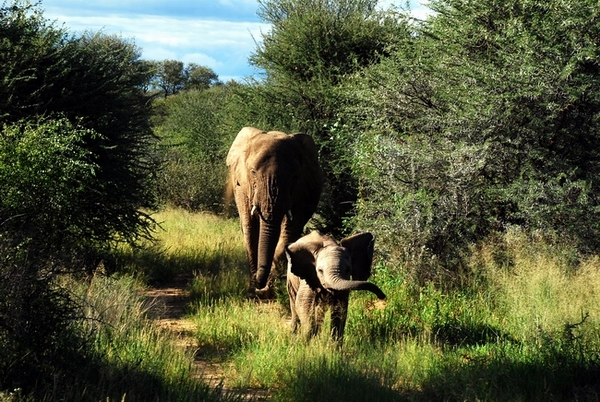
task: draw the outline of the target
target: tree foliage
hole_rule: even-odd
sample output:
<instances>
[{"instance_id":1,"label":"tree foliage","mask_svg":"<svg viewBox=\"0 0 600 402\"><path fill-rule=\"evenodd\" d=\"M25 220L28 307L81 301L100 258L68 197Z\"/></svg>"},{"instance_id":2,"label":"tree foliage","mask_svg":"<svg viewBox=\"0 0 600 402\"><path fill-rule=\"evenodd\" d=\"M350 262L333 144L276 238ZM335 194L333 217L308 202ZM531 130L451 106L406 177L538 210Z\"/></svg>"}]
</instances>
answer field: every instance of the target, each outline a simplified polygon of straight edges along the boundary
<instances>
[{"instance_id":1,"label":"tree foliage","mask_svg":"<svg viewBox=\"0 0 600 402\"><path fill-rule=\"evenodd\" d=\"M165 60L163 61L155 61L150 63L153 70L152 86L160 91L165 98L185 90L197 89L198 90L207 89L220 83L218 76L211 68L194 63L190 63L186 66L183 62L175 60Z\"/></svg>"},{"instance_id":2,"label":"tree foliage","mask_svg":"<svg viewBox=\"0 0 600 402\"><path fill-rule=\"evenodd\" d=\"M101 242L113 239L115 235L133 238L150 223L138 209L152 204L152 194L148 186L154 167L150 158L153 138L149 123L150 105L142 90L151 75L145 64L139 60L139 52L135 46L117 37L86 33L80 37L74 37L46 22L37 7L12 5L1 9L0 74L3 78L0 87L1 98L0 121L6 131L3 136L9 145L13 125L21 126L21 132L34 131L39 121L67 118L75 132L88 132L81 140L80 146L90 154L96 169L82 187L77 213L84 215L78 222L86 226L83 230L93 239ZM3 209L0 213L4 220L8 218L25 223L33 213L24 214L21 210ZM29 176L20 179L24 182L31 180L44 180L51 185L52 179L44 177L46 170L32 170ZM49 143L64 141L66 125L62 122L59 129L46 133L57 136L48 138ZM8 144L0 153L6 158L14 157ZM12 179L7 177L4 186L12 186ZM67 216L72 210L64 209Z\"/></svg>"},{"instance_id":3,"label":"tree foliage","mask_svg":"<svg viewBox=\"0 0 600 402\"><path fill-rule=\"evenodd\" d=\"M340 119L339 108L342 101L338 88L348 77L366 67L376 63L383 57L390 54L398 40L409 33L404 23L396 13L381 12L376 9L377 0L261 0L259 4L259 15L273 27L264 36L250 60L256 66L266 71L266 80L247 91L248 103L256 105L253 121L259 121L264 129L277 129L290 132L302 131L312 135L320 149L320 159L326 174L326 185L319 213L323 220L322 225L324 230L340 234L344 232L343 221L352 214L356 193L356 179L351 173L343 152L352 138L342 137L337 129L343 123Z\"/></svg>"},{"instance_id":4,"label":"tree foliage","mask_svg":"<svg viewBox=\"0 0 600 402\"><path fill-rule=\"evenodd\" d=\"M154 222L140 209L154 205L154 190L151 185L155 168L153 149L154 138L150 129L150 103L145 91L151 74L147 63L140 61L138 48L119 37L88 33L75 37L45 20L39 6L17 1L0 6L0 350L0 387L44 387L75 368L80 345L71 329L74 305L67 292L57 285L56 276L79 263L98 264L98 251L106 248L112 241L133 240L148 233Z\"/></svg>"},{"instance_id":5,"label":"tree foliage","mask_svg":"<svg viewBox=\"0 0 600 402\"><path fill-rule=\"evenodd\" d=\"M557 233L576 242L582 251L598 251L598 166L599 56L595 38L600 28L596 17L600 9L593 3L567 0L545 3L520 0L462 2L450 0L431 1L435 14L417 28L414 36L381 64L365 72L354 87L349 85L347 113L364 133L359 147L355 148L361 182L361 226L377 226L384 234L387 251L414 262L422 271L433 266L456 269L468 247L492 233L512 225L547 234Z\"/></svg>"},{"instance_id":6,"label":"tree foliage","mask_svg":"<svg viewBox=\"0 0 600 402\"><path fill-rule=\"evenodd\" d=\"M163 168L159 174L158 192L161 203L182 207L194 211L202 210L216 212L223 212L223 194L226 178L226 166L224 162L229 147L232 129L224 127L228 118L232 95L234 88L229 84L202 90L189 90L168 98L155 101L155 108L162 117L156 119L154 129L161 141L160 151L164 161Z\"/></svg>"}]
</instances>

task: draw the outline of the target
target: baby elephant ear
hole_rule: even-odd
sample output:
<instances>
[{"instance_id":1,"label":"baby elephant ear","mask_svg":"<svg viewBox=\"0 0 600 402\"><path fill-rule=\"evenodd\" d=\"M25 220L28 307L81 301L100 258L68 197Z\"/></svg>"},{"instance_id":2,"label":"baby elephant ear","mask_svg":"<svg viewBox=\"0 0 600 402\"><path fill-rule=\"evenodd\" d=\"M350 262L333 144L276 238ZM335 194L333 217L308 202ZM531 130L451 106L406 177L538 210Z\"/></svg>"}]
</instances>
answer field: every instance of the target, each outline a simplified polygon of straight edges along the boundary
<instances>
[{"instance_id":1,"label":"baby elephant ear","mask_svg":"<svg viewBox=\"0 0 600 402\"><path fill-rule=\"evenodd\" d=\"M374 236L370 233L366 232L364 233L360 233L346 238L341 241L341 245L348 250L351 255L352 263L352 279L355 280L365 281L370 277L373 258L374 242L375 241Z\"/></svg>"},{"instance_id":2,"label":"baby elephant ear","mask_svg":"<svg viewBox=\"0 0 600 402\"><path fill-rule=\"evenodd\" d=\"M291 272L302 279L310 280L316 276L316 262L313 254L302 242L298 241L287 245L286 244L285 251L288 262L288 266Z\"/></svg>"},{"instance_id":3,"label":"baby elephant ear","mask_svg":"<svg viewBox=\"0 0 600 402\"><path fill-rule=\"evenodd\" d=\"M293 243L286 245L285 250L289 269L291 273L306 281L312 289L316 289L320 287L320 283L316 271L316 256L318 252L323 246L323 237L318 231L314 231Z\"/></svg>"}]
</instances>

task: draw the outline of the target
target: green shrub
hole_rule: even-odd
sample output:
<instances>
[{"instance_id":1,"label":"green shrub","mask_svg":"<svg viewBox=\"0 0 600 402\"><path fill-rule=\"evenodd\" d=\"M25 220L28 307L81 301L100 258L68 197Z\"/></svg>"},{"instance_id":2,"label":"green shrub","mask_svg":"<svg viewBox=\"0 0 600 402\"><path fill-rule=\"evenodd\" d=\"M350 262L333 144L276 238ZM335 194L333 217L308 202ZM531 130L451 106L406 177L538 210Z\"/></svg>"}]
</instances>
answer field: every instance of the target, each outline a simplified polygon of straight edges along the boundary
<instances>
[{"instance_id":1,"label":"green shrub","mask_svg":"<svg viewBox=\"0 0 600 402\"><path fill-rule=\"evenodd\" d=\"M598 6L572 0L559 1L541 5L536 2L506 1L500 6L482 0L466 4L452 0L432 1L432 7L437 13L415 26L416 34L396 47L397 52L368 69L348 83L344 114L348 129L360 133L359 140L352 148L360 192L358 227L371 230L381 239L379 245L402 265L411 263L413 272L424 281L438 278L443 282L460 278L470 246L513 225L575 242L580 251L594 252L598 251L598 188L596 179L599 159L597 128L600 109L598 70L600 54L593 40L599 28L592 16L599 11ZM555 22L557 17L566 22L557 28Z\"/></svg>"},{"instance_id":2,"label":"green shrub","mask_svg":"<svg viewBox=\"0 0 600 402\"><path fill-rule=\"evenodd\" d=\"M154 222L139 208L153 205L151 183L154 164L150 152L153 140L149 127L150 108L143 88L150 75L135 46L116 37L88 33L79 37L71 36L43 18L40 5L16 1L0 5L0 154L0 308L0 348L7 353L0 354L0 388L11 389L20 386L27 395L32 389L44 389L69 377L81 364L83 343L79 333L73 327L76 306L68 290L57 286L56 276L68 269L80 271L97 265L99 251L108 247L112 241L132 241L147 234Z\"/></svg>"},{"instance_id":3,"label":"green shrub","mask_svg":"<svg viewBox=\"0 0 600 402\"><path fill-rule=\"evenodd\" d=\"M229 140L238 132L229 132L224 126L226 104L231 98L231 89L227 86L219 86L204 90L191 90L156 101L155 109L161 117L156 119L154 128L161 141L158 151L164 161L159 175L158 192L161 203L196 211L224 212L223 200L227 174L225 159L230 144Z\"/></svg>"}]
</instances>

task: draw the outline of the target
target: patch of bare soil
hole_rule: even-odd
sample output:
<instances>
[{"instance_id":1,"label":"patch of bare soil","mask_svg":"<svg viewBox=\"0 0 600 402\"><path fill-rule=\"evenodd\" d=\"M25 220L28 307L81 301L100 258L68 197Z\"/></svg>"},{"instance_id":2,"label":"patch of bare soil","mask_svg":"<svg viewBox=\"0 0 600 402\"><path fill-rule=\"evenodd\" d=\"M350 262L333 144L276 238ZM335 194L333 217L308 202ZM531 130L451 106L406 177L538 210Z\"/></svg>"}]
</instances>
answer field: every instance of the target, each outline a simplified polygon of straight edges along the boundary
<instances>
[{"instance_id":1,"label":"patch of bare soil","mask_svg":"<svg viewBox=\"0 0 600 402\"><path fill-rule=\"evenodd\" d=\"M194 351L194 364L197 378L203 381L213 388L221 388L225 394L239 395L245 401L269 401L269 395L267 391L262 389L234 389L229 386L225 374L224 365L227 363L214 362L200 355L197 342L193 335L195 331L195 325L185 316L190 302L188 286L191 278L185 277L179 277L172 281L155 288L147 289L143 294L148 298L149 306L148 315L162 328L170 331L177 336L178 344L183 348Z\"/></svg>"}]
</instances>

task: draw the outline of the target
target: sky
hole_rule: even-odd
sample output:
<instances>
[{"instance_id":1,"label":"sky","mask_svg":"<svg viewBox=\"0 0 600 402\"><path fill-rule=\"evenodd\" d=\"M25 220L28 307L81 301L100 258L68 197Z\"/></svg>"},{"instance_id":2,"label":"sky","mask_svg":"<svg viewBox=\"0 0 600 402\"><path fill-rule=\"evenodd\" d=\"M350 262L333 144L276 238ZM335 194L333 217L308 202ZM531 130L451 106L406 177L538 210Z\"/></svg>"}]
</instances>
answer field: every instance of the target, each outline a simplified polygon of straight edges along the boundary
<instances>
[{"instance_id":1,"label":"sky","mask_svg":"<svg viewBox=\"0 0 600 402\"><path fill-rule=\"evenodd\" d=\"M239 81L261 73L248 64L248 58L256 50L256 42L261 41L261 33L268 32L269 25L262 22L257 14L258 8L258 0L42 0L41 5L45 17L60 26L64 26L70 33L99 32L118 35L125 39L132 40L141 50L141 58L149 60L177 60L209 67L218 75L220 80L224 82L234 79ZM417 17L423 16L427 9L417 0L410 0L411 8ZM392 4L404 4L406 1L380 0L381 6L386 7Z\"/></svg>"}]
</instances>

